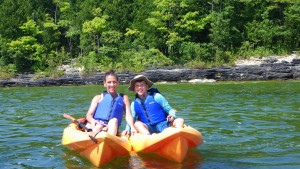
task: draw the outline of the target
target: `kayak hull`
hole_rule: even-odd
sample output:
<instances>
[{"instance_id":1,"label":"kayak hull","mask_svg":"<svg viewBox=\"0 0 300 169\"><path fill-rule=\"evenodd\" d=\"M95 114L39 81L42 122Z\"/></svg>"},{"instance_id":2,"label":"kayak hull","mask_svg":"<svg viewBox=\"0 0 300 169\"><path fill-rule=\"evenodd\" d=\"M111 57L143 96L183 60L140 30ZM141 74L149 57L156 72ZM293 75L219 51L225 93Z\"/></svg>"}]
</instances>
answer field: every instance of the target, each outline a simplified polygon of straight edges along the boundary
<instances>
[{"instance_id":1,"label":"kayak hull","mask_svg":"<svg viewBox=\"0 0 300 169\"><path fill-rule=\"evenodd\" d=\"M124 137L120 137L112 135L106 132L101 132L97 134L95 138L98 142L96 144L88 135L92 133L85 132L78 130L76 125L73 123L69 124L64 130L62 140L62 144L68 147L68 148L77 152L82 156L86 158L94 165L99 167L105 164L118 157L123 156L129 155L132 148L130 142Z\"/></svg>"},{"instance_id":2,"label":"kayak hull","mask_svg":"<svg viewBox=\"0 0 300 169\"><path fill-rule=\"evenodd\" d=\"M165 129L162 133L149 135L143 135L138 133L130 137L130 142L134 151L138 153L139 152L145 152L143 153L152 152L156 153L161 156L173 161L182 162L186 156L188 149L195 147L203 143L203 138L200 132L189 126L182 128L174 128L172 127Z\"/></svg>"}]
</instances>

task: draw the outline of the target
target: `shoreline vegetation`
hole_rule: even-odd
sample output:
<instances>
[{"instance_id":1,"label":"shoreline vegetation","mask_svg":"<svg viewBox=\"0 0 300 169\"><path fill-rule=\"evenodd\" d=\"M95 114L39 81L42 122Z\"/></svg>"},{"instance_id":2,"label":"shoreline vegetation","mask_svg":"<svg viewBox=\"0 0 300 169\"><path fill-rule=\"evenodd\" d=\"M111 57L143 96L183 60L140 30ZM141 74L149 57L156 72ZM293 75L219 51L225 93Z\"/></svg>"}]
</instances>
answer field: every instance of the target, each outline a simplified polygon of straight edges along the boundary
<instances>
[{"instance_id":1,"label":"shoreline vegetation","mask_svg":"<svg viewBox=\"0 0 300 169\"><path fill-rule=\"evenodd\" d=\"M143 72L135 73L129 71L122 73L118 73L121 80L121 84L128 84L133 77L138 74L143 74L149 77L153 82L164 83L172 82L183 83L199 83L223 81L244 81L267 80L300 80L300 56L296 54L286 56L271 56L263 58L253 58L236 61L233 66L221 66L213 68L190 69L182 67L178 67L174 66L148 69ZM69 64L61 66L60 70L64 72L61 77L53 78L45 77L39 78L37 74L19 74L15 77L10 79L4 79L0 80L0 87L11 87L20 86L24 87L37 86L54 86L77 85L82 85L101 84L105 72L98 72L82 73L84 72L82 68Z\"/></svg>"},{"instance_id":2,"label":"shoreline vegetation","mask_svg":"<svg viewBox=\"0 0 300 169\"><path fill-rule=\"evenodd\" d=\"M186 1L166 0L128 1L62 0L43 1L29 0L2 0L0 4L0 79L7 79L16 78L15 82L10 80L1 84L10 85L56 85L94 83L104 70L113 69L122 74L127 83L127 78L138 72L147 73L159 69L158 75L168 74L174 68L172 77L162 77L167 81L175 81L208 78L218 80L237 79L241 80L254 79L295 78L294 69L284 68L288 75L282 74L278 78L271 74L279 71L277 62L266 70L256 67L253 74L249 69L228 70L236 68L235 61L253 56L261 58L272 56L288 55L300 52L300 1L289 0L279 1L260 1L238 0L208 1L190 0ZM69 75L63 70L58 67L70 65L74 67L84 67L84 71ZM89 78L94 78L91 83ZM274 63L271 59L269 63ZM182 76L177 75L179 72Z\"/></svg>"}]
</instances>

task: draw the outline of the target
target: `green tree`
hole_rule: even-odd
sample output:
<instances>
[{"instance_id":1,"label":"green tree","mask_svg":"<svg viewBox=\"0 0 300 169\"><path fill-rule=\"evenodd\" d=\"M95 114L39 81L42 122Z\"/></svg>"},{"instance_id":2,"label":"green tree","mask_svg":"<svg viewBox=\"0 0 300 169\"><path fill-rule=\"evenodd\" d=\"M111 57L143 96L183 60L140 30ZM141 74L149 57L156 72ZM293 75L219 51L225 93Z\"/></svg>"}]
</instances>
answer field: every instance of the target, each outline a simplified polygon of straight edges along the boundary
<instances>
[{"instance_id":1,"label":"green tree","mask_svg":"<svg viewBox=\"0 0 300 169\"><path fill-rule=\"evenodd\" d=\"M126 1L116 0L112 1L108 0L99 1L91 0L53 0L49 1L33 0L1 0L0 5L0 66L9 65L9 70L16 69L20 72L25 71L42 71L54 68L68 59L75 59L89 71L113 68L120 70L132 70L136 61L136 67L135 71L150 67L161 65L189 63L200 68L203 64L214 65L231 62L235 55L239 55L244 57L256 55L260 56L274 54L288 53L295 50L299 50L300 42L300 1L290 0L202 0L132 0ZM166 60L161 64L157 64L158 60Z\"/></svg>"},{"instance_id":2,"label":"green tree","mask_svg":"<svg viewBox=\"0 0 300 169\"><path fill-rule=\"evenodd\" d=\"M183 42L190 41L199 41L200 37L196 38L198 33L199 34L206 29L206 27L210 20L210 14L203 12L208 10L205 9L206 3L203 8L202 4L195 0L190 1L186 0L182 1L176 0L164 0L162 1L154 0L155 10L151 12L151 16L147 19L150 24L156 31L152 33L156 36L157 48L159 49L167 56L171 58L176 62L180 61L179 56L181 58L180 47Z\"/></svg>"},{"instance_id":3,"label":"green tree","mask_svg":"<svg viewBox=\"0 0 300 169\"><path fill-rule=\"evenodd\" d=\"M107 20L107 24L111 31L118 31L122 33L125 33L126 29L130 27L131 26L135 16L136 10L139 10L136 5L135 1L131 0L123 1L125 0L115 0L113 1L109 0L105 0L100 4L100 8L103 9L103 14L109 16Z\"/></svg>"},{"instance_id":4,"label":"green tree","mask_svg":"<svg viewBox=\"0 0 300 169\"><path fill-rule=\"evenodd\" d=\"M81 42L83 42L82 47L88 51L95 50L97 52L101 45L100 38L102 33L105 29L107 25L107 23L106 21L108 17L107 15L102 15L102 10L99 8L95 8L97 9L93 9L94 13L94 18L91 20L85 21L83 24L82 29L82 33L85 35L81 37Z\"/></svg>"},{"instance_id":5,"label":"green tree","mask_svg":"<svg viewBox=\"0 0 300 169\"><path fill-rule=\"evenodd\" d=\"M56 5L56 7L54 19L54 23L58 25L58 29L60 34L60 38L62 35L63 37L59 39L59 41L63 49L67 49L68 52L71 58L75 57L78 53L76 53L76 49L79 48L79 37L81 28L80 24L77 24L76 11L75 13L76 9L77 3L72 1L70 2L67 0L53 0Z\"/></svg>"},{"instance_id":6,"label":"green tree","mask_svg":"<svg viewBox=\"0 0 300 169\"><path fill-rule=\"evenodd\" d=\"M27 19L27 17L31 15L31 9L32 9L29 2L27 1L17 0L13 1L9 0L4 0L0 2L1 3L0 8L0 19L1 17L0 31L3 37L4 38L11 39L15 39L19 37L21 32L19 28Z\"/></svg>"},{"instance_id":7,"label":"green tree","mask_svg":"<svg viewBox=\"0 0 300 169\"><path fill-rule=\"evenodd\" d=\"M59 25L55 24L54 20L48 15L45 16L46 20L47 21L43 22L43 30L42 35L43 39L43 43L47 48L47 53L50 53L52 51L56 51L60 50L58 48L60 44L59 43L60 32L59 31Z\"/></svg>"},{"instance_id":8,"label":"green tree","mask_svg":"<svg viewBox=\"0 0 300 169\"><path fill-rule=\"evenodd\" d=\"M38 37L43 33L33 20L29 19L26 23L23 24L20 28L24 34L24 35L19 38L8 43L8 51L12 58L14 59L14 63L16 66L17 71L20 72L33 71L41 69L45 69L46 65L45 66L46 60L44 53L45 49L44 45L40 44L38 40Z\"/></svg>"},{"instance_id":9,"label":"green tree","mask_svg":"<svg viewBox=\"0 0 300 169\"><path fill-rule=\"evenodd\" d=\"M299 50L300 46L300 5L300 1L293 1L295 2L290 2L286 9L284 11L284 17L285 15L284 22L284 28L282 29L286 30L284 35L284 39L287 40L281 44L285 46L289 49L292 50Z\"/></svg>"}]
</instances>

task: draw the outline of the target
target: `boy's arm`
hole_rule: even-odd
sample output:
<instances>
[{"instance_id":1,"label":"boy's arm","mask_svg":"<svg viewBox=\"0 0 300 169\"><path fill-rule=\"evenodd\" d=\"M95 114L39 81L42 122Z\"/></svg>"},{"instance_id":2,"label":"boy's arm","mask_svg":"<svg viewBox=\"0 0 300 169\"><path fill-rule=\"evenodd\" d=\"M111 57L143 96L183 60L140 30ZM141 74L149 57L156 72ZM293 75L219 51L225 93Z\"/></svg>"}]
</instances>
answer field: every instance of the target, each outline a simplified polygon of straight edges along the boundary
<instances>
[{"instance_id":1,"label":"boy's arm","mask_svg":"<svg viewBox=\"0 0 300 169\"><path fill-rule=\"evenodd\" d=\"M168 102L160 93L156 93L154 97L155 101L160 104L164 111L167 112L167 113L175 118L176 118L176 110L171 107Z\"/></svg>"}]
</instances>

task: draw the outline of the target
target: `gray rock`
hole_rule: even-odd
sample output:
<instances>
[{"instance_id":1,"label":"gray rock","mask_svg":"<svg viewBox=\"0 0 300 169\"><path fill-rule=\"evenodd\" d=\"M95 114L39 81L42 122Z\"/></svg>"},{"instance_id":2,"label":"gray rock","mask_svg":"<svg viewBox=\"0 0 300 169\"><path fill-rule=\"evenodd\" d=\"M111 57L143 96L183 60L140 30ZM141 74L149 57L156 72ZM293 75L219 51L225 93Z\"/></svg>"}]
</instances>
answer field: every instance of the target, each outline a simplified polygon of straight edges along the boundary
<instances>
[{"instance_id":1,"label":"gray rock","mask_svg":"<svg viewBox=\"0 0 300 169\"><path fill-rule=\"evenodd\" d=\"M257 65L228 66L223 66L215 68L203 69L188 69L176 67L172 67L174 69L170 69L171 67L167 67L159 69L149 69L144 72L140 73L125 72L127 73L118 73L120 80L121 84L128 84L132 78L138 74L142 74L148 76L148 78L154 82L187 82L189 81L194 82L193 79L205 79L215 81L242 81L265 80L279 80L300 79L300 59L294 59L290 62L276 62L272 58L271 61L265 62L261 64ZM104 72L96 72L88 74L81 75L79 71L72 71L72 73L68 72L68 73L59 78L44 78L36 79L34 74L18 74L15 78L7 80L0 80L0 87L25 86L52 86L75 85L102 84L103 82Z\"/></svg>"}]
</instances>

